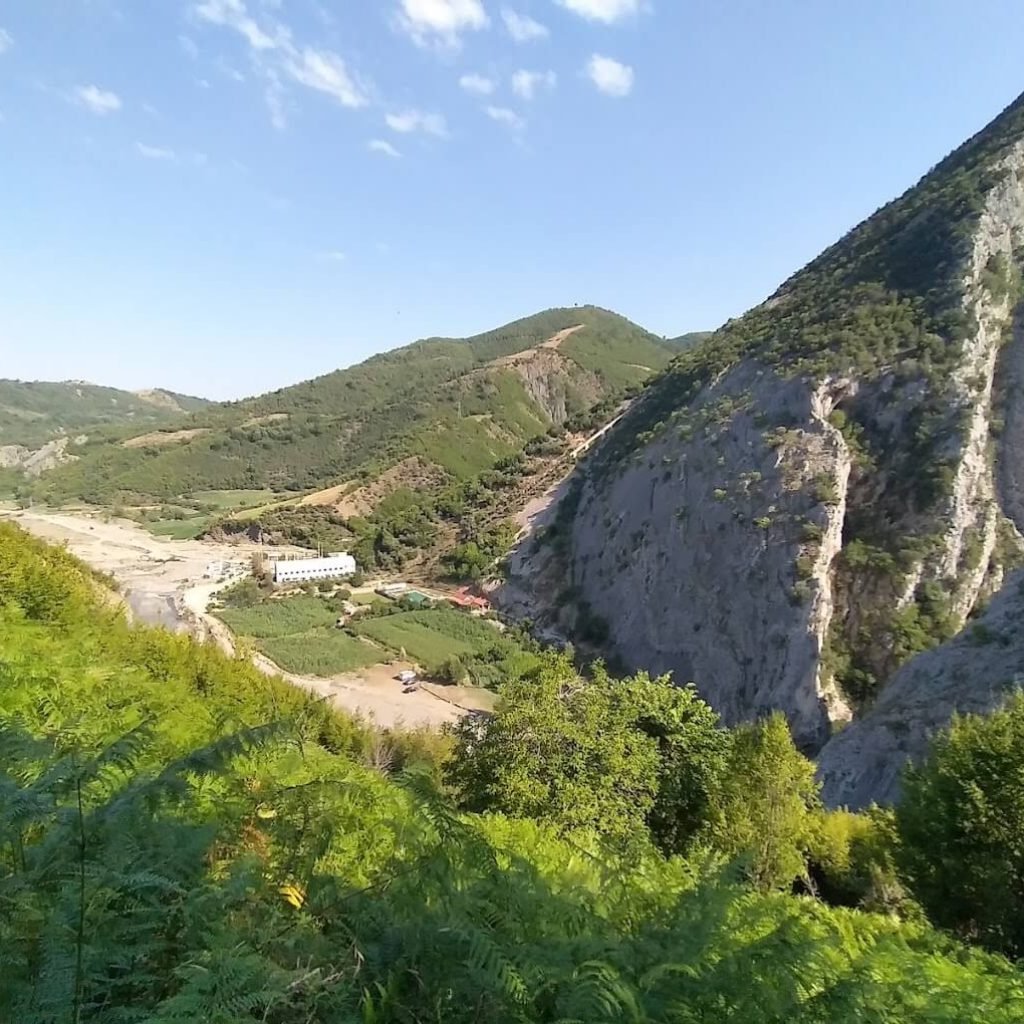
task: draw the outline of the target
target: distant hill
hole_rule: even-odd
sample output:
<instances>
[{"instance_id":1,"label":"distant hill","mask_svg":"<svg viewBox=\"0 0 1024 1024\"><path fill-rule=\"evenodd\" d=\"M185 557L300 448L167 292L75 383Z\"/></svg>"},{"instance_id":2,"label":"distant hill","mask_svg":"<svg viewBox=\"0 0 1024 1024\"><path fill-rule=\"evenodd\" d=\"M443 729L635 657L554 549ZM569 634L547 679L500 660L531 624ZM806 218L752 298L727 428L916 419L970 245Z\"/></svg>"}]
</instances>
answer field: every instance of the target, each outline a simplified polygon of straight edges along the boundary
<instances>
[{"instance_id":1,"label":"distant hill","mask_svg":"<svg viewBox=\"0 0 1024 1024\"><path fill-rule=\"evenodd\" d=\"M710 338L715 333L712 331L701 331L699 332L690 332L671 339L666 339L666 344L674 350L680 352L689 349Z\"/></svg>"},{"instance_id":2,"label":"distant hill","mask_svg":"<svg viewBox=\"0 0 1024 1024\"><path fill-rule=\"evenodd\" d=\"M0 446L39 447L60 438L90 432L100 428L134 426L151 428L168 424L209 404L205 400L158 389L140 392L130 392L77 381L55 382L29 382L14 380L0 380Z\"/></svg>"},{"instance_id":3,"label":"distant hill","mask_svg":"<svg viewBox=\"0 0 1024 1024\"><path fill-rule=\"evenodd\" d=\"M676 350L663 340L614 313L590 306L549 310L468 339L430 338L372 358L359 365L251 399L202 407L170 430L147 432L133 440L84 446L80 459L44 476L41 496L55 501L77 498L98 502L146 497L165 498L200 490L261 488L299 492L355 480L370 480L399 463L411 466L417 481L427 478L465 479L520 451L526 440L614 403L668 365Z\"/></svg>"}]
</instances>

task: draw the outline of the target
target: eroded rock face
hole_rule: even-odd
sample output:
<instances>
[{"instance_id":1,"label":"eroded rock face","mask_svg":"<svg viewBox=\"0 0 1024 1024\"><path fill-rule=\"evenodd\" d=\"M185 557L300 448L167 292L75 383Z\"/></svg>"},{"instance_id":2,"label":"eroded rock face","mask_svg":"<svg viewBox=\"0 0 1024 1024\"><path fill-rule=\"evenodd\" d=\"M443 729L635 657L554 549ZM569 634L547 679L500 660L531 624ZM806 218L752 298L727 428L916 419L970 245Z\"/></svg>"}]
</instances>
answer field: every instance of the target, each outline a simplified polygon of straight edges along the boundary
<instances>
[{"instance_id":1,"label":"eroded rock face","mask_svg":"<svg viewBox=\"0 0 1024 1024\"><path fill-rule=\"evenodd\" d=\"M904 355L909 343L901 341L890 363L876 359L819 373L791 369L777 354L771 363L750 348L695 391L672 396L670 375L581 467L548 564L537 569L539 555L515 556L509 594L531 593L546 622L597 639L630 670L671 671L678 682L692 681L730 724L779 709L787 714L800 747L814 753L851 717L883 711L888 723L920 715L906 735L925 736L960 707L989 706L966 673L974 647L961 640L907 660L955 633L1003 584L1006 571L1024 547L1017 525L1024 515L1024 342L1021 332L1020 272L1024 267L1024 141L1016 140L986 170L984 198L949 288L965 328L955 336L937 337L925 313L928 298L900 299L881 314L919 320L920 351L937 350L942 363ZM862 756L867 780L834 784L836 793L889 793L908 751L879 738L855 745L861 727L851 725L827 749L845 751L837 777L853 779ZM839 281L870 246L922 244L915 232L928 207L899 222L899 211L887 215L899 228L856 233L835 268L823 257L817 280ZM787 303L812 305L818 293L796 281L759 309L759 330L776 315L788 331ZM1013 659L994 650L991 680L1013 669ZM928 696L918 665L946 680ZM645 402L658 408L652 429L637 429ZM896 258L882 264L886 274L904 273ZM840 328L856 340L856 318L847 318Z\"/></svg>"},{"instance_id":2,"label":"eroded rock face","mask_svg":"<svg viewBox=\"0 0 1024 1024\"><path fill-rule=\"evenodd\" d=\"M872 708L863 717L836 734L823 748L818 761L823 798L828 805L861 809L872 803L889 804L899 799L901 774L908 761L918 761L925 755L933 734L947 727L954 713L986 713L1001 705L1012 691L1024 684L1024 572L1012 573L985 613L951 642L918 656L896 673Z\"/></svg>"},{"instance_id":3,"label":"eroded rock face","mask_svg":"<svg viewBox=\"0 0 1024 1024\"><path fill-rule=\"evenodd\" d=\"M827 422L835 400L850 385L832 381L812 390L801 381L781 379L765 368L748 363L725 376L694 405L695 420L711 419L738 405L710 441L704 429L678 426L644 448L615 479L595 478L585 486L572 529L574 583L594 614L607 621L614 650L631 667L672 673L679 682L694 680L730 723L783 705L800 742L809 748L824 742L831 717L849 716L839 695L818 680L819 653L832 615L829 571L839 548L850 461L843 436ZM779 432L765 429L764 422L793 424Z\"/></svg>"},{"instance_id":4,"label":"eroded rock face","mask_svg":"<svg viewBox=\"0 0 1024 1024\"><path fill-rule=\"evenodd\" d=\"M32 449L18 445L0 446L0 468L12 468L20 470L33 477L38 476L56 466L75 459L68 451L69 438L63 437L49 442L37 449ZM75 443L80 443L77 438Z\"/></svg>"}]
</instances>

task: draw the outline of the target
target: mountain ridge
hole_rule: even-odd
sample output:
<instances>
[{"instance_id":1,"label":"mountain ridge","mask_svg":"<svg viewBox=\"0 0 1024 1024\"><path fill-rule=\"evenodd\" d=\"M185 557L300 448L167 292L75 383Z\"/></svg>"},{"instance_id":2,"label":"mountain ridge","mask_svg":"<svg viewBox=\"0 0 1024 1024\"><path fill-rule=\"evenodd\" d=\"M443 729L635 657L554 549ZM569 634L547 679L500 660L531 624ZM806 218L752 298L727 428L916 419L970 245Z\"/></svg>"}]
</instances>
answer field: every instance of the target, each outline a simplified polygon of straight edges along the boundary
<instances>
[{"instance_id":1,"label":"mountain ridge","mask_svg":"<svg viewBox=\"0 0 1024 1024\"><path fill-rule=\"evenodd\" d=\"M166 498L198 489L266 487L301 492L331 486L354 476L369 477L408 457L421 456L452 478L465 478L518 451L527 440L575 416L586 415L603 399L615 400L667 365L673 352L665 342L617 314L591 306L552 309L467 339L428 338L370 358L362 363L256 397L205 407L175 424L178 431L197 431L178 444L142 445L132 450L102 444L82 453L82 460L48 475L39 494L54 501L79 498L101 502L132 495ZM542 353L525 364L500 362L536 348ZM567 332L559 345L543 348L559 332Z\"/></svg>"},{"instance_id":2,"label":"mountain ridge","mask_svg":"<svg viewBox=\"0 0 1024 1024\"><path fill-rule=\"evenodd\" d=\"M1020 305L1024 244L1024 100L1023 96L909 189L789 278L768 300L681 355L650 385L577 476L542 556L514 558L522 573L508 589L513 601L524 592L547 604L548 620L620 657L626 667L675 672L680 681L692 679L730 722L782 708L805 750L821 749L834 727L870 706L901 663L950 637L1001 585L1003 573L1020 559L1019 510L999 502L995 448L1008 449L1004 423L1019 422L1020 391L994 397ZM572 601L544 601L544 591L570 596Z\"/></svg>"},{"instance_id":3,"label":"mountain ridge","mask_svg":"<svg viewBox=\"0 0 1024 1024\"><path fill-rule=\"evenodd\" d=\"M158 426L210 404L204 399L180 394L162 388L128 391L80 380L52 381L28 381L16 379L0 379L0 446L39 446L59 438L100 429L127 427L137 424Z\"/></svg>"}]
</instances>

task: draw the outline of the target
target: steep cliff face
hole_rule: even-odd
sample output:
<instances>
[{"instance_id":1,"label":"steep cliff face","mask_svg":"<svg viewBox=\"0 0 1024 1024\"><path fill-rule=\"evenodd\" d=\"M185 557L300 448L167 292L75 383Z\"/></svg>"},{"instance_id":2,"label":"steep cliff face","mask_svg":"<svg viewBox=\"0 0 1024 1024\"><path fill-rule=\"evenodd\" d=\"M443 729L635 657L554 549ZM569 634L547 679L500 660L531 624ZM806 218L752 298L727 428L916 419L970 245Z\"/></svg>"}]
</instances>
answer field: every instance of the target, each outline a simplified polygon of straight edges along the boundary
<instances>
[{"instance_id":1,"label":"steep cliff face","mask_svg":"<svg viewBox=\"0 0 1024 1024\"><path fill-rule=\"evenodd\" d=\"M900 794L901 772L908 761L918 761L927 751L931 738L948 724L953 713L985 713L1001 705L1012 690L1024 687L1024 631L1020 629L1024 616L1024 572L1010 575L1006 584L982 616L966 628L955 640L918 656L898 671L863 718L834 735L819 755L819 776L823 784L822 795L827 804L860 809L874 802L885 804L895 802Z\"/></svg>"},{"instance_id":2,"label":"steep cliff face","mask_svg":"<svg viewBox=\"0 0 1024 1024\"><path fill-rule=\"evenodd\" d=\"M695 679L731 722L784 704L802 741L809 746L824 740L829 718L849 715L833 686L817 681L821 648L832 614L831 567L838 553L851 463L844 438L827 420L837 398L850 387L848 381L827 381L813 388L753 363L742 363L702 393L676 425L645 444L627 464L606 476L597 473L584 485L571 533L573 581L590 614L607 623L615 650L628 665L673 672L680 681ZM782 429L765 429L765 419Z\"/></svg>"},{"instance_id":3,"label":"steep cliff face","mask_svg":"<svg viewBox=\"0 0 1024 1024\"><path fill-rule=\"evenodd\" d=\"M560 426L565 423L574 407L578 409L593 405L602 394L602 385L596 375L585 370L553 349L537 348L529 357L515 360L514 369L530 398L552 423Z\"/></svg>"},{"instance_id":4,"label":"steep cliff face","mask_svg":"<svg viewBox=\"0 0 1024 1024\"><path fill-rule=\"evenodd\" d=\"M550 617L618 656L627 667L673 672L678 681L692 680L730 723L779 707L787 713L802 747L818 751L838 723L871 707L902 663L956 634L971 613L1001 587L1006 566L1018 556L1022 543L998 498L1021 505L1024 472L1009 435L1024 434L1021 339L1011 342L1024 262L1024 97L911 190L864 223L783 286L772 298L677 360L582 467L538 556L549 564L531 586ZM559 595L538 593L539 583L556 576L565 580ZM528 571L509 590L531 585Z\"/></svg>"}]
</instances>

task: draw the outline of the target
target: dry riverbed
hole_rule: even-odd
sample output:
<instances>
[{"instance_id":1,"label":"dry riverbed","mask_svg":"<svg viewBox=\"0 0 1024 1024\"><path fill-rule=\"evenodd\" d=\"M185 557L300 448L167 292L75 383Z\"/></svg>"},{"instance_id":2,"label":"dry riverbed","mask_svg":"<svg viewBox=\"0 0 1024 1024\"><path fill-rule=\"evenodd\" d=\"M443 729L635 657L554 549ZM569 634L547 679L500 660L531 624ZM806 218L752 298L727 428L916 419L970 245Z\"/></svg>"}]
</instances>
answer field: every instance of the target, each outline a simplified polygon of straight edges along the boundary
<instances>
[{"instance_id":1,"label":"dry riverbed","mask_svg":"<svg viewBox=\"0 0 1024 1024\"><path fill-rule=\"evenodd\" d=\"M258 549L269 556L285 550L246 544L231 544L200 540L169 540L155 537L131 521L82 515L29 511L0 512L29 532L52 543L65 544L70 551L93 568L111 575L117 582L134 619L178 631L188 631L201 640L215 640L227 653L234 650L234 637L225 625L206 611L209 600L222 583L203 577L210 562L246 563ZM328 699L341 708L370 717L383 726L439 726L456 720L468 711L486 709L493 705L493 694L470 688L421 686L417 691L405 695L395 677L406 664L378 665L326 679L287 674L262 655L255 654L252 662L268 675L276 675Z\"/></svg>"}]
</instances>

